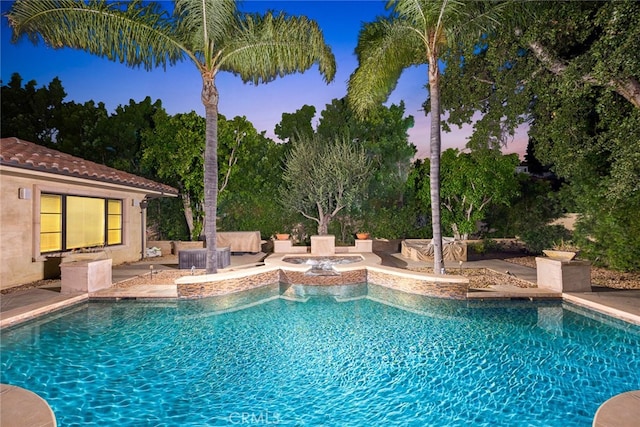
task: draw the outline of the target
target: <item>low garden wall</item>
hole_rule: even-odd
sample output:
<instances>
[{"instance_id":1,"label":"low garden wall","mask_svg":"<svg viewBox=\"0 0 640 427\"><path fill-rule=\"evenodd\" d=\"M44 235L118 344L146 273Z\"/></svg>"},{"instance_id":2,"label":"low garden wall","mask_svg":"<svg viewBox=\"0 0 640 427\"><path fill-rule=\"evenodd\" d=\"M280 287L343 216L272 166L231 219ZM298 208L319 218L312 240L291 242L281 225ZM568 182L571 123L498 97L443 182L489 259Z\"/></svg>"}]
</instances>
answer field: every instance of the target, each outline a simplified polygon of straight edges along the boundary
<instances>
[{"instance_id":1,"label":"low garden wall","mask_svg":"<svg viewBox=\"0 0 640 427\"><path fill-rule=\"evenodd\" d=\"M168 240L163 240L161 241L147 241L147 248L159 248L161 251L162 255L167 255L172 254L173 246L173 242Z\"/></svg>"}]
</instances>

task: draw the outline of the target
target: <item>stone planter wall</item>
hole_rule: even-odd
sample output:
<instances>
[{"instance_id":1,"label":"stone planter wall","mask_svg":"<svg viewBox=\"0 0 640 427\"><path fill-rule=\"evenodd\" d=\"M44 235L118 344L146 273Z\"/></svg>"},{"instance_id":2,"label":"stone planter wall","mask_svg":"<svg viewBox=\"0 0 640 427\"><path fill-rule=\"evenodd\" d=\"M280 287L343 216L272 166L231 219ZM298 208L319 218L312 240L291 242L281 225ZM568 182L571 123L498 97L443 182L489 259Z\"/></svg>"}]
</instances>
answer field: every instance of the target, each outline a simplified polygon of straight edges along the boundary
<instances>
[{"instance_id":1,"label":"stone planter wall","mask_svg":"<svg viewBox=\"0 0 640 427\"><path fill-rule=\"evenodd\" d=\"M273 253L282 253L286 254L291 253L308 253L308 246L294 246L292 240L273 240Z\"/></svg>"}]
</instances>

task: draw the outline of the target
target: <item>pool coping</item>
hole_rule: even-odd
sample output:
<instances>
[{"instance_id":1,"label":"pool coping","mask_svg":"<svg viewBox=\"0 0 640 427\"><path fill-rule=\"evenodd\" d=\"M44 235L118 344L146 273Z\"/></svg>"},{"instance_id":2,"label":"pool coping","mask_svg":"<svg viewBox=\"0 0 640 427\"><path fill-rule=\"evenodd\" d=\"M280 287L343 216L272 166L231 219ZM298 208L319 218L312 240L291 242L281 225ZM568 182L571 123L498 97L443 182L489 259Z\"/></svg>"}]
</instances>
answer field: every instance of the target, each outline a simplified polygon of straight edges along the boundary
<instances>
[{"instance_id":1,"label":"pool coping","mask_svg":"<svg viewBox=\"0 0 640 427\"><path fill-rule=\"evenodd\" d=\"M5 311L0 312L0 330L41 316L47 314L71 307L78 304L89 301L90 297L88 293L66 293L66 294L44 289L32 289L10 294L11 298L18 298L28 294L35 297L34 301L29 304ZM7 298L9 295L3 295L2 298Z\"/></svg>"},{"instance_id":2,"label":"pool coping","mask_svg":"<svg viewBox=\"0 0 640 427\"><path fill-rule=\"evenodd\" d=\"M609 305L605 302L603 297L598 297L599 292L587 292L583 293L562 293L562 300L572 303L579 306L584 307L605 315L636 325L640 325L640 314L636 314L620 308L611 305L611 298L607 298L609 301ZM623 289L619 292L625 292Z\"/></svg>"},{"instance_id":3,"label":"pool coping","mask_svg":"<svg viewBox=\"0 0 640 427\"><path fill-rule=\"evenodd\" d=\"M640 416L640 390L633 390L613 396L602 404L598 409L595 414L592 427L637 427Z\"/></svg>"},{"instance_id":4,"label":"pool coping","mask_svg":"<svg viewBox=\"0 0 640 427\"><path fill-rule=\"evenodd\" d=\"M4 427L23 427L27 426L48 427L56 427L57 423L55 415L53 411L45 399L30 391L20 387L4 383L0 385L0 424Z\"/></svg>"}]
</instances>

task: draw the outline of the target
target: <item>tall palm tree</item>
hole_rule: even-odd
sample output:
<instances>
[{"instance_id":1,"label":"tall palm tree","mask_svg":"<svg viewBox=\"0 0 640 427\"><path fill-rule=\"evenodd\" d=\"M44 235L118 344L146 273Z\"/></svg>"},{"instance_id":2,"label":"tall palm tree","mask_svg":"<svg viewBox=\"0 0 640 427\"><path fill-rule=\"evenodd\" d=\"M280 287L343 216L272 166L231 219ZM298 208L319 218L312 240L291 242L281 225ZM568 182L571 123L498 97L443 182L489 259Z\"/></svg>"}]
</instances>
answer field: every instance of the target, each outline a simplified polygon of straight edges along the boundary
<instances>
[{"instance_id":1,"label":"tall palm tree","mask_svg":"<svg viewBox=\"0 0 640 427\"><path fill-rule=\"evenodd\" d=\"M500 13L505 2L483 2L452 0L389 0L386 7L391 10L391 15L364 25L360 32L356 52L359 63L358 67L350 77L347 98L358 115L362 116L374 106L386 100L395 87L403 69L427 63L431 118L430 159L430 182L433 238L434 246L434 273L444 273L440 211L440 166L441 138L440 93L439 88L440 76L439 59L445 50L469 39L477 43L482 34L492 30L499 22Z\"/></svg>"},{"instance_id":2,"label":"tall palm tree","mask_svg":"<svg viewBox=\"0 0 640 427\"><path fill-rule=\"evenodd\" d=\"M26 34L35 44L40 37L53 48L70 47L123 63L130 67L143 67L147 70L160 66L165 67L186 59L191 60L201 74L202 82L201 98L206 114L205 183L205 236L207 244L207 273L217 273L216 240L216 222L218 175L217 154L217 123L219 94L214 79L220 71L228 71L240 76L244 82L266 83L286 74L303 71L317 63L326 83L333 80L335 73L335 59L316 23L304 17L293 17L269 12L264 15L239 13L235 0L175 0L172 14L168 12L158 3L135 1L109 2L105 0L92 0L88 2L72 0L49 0L25 1L17 0L7 15L16 41Z\"/></svg>"}]
</instances>

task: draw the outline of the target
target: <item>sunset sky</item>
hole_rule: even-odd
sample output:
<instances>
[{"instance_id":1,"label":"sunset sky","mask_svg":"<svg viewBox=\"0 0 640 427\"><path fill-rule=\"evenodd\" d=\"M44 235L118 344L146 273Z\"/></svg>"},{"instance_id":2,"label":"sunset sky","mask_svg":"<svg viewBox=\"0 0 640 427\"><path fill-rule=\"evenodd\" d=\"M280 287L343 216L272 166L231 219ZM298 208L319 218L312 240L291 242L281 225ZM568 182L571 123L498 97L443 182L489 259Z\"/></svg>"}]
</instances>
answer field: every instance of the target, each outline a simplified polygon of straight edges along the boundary
<instances>
[{"instance_id":1,"label":"sunset sky","mask_svg":"<svg viewBox=\"0 0 640 427\"><path fill-rule=\"evenodd\" d=\"M317 21L336 58L337 72L334 80L330 85L325 84L315 66L303 74L288 75L273 82L257 86L242 83L241 79L229 73L222 73L217 76L216 81L220 94L219 112L229 118L245 115L259 131L266 131L267 136L275 138L274 129L284 113L292 113L306 104L315 106L318 115L332 99L345 97L348 77L358 67L354 51L362 23L372 21L378 16L386 14L384 1L329 1L292 1L247 1L240 4L240 10L248 12L263 12L267 10L284 11L291 15L304 15ZM68 48L56 50L39 43L36 47L25 38L16 44L11 44L11 32L5 14L12 2L2 0L1 57L1 77L3 85L8 82L12 73L17 72L22 76L24 83L34 79L39 87L46 85L56 76L60 79L67 94L65 101L85 102L91 100L104 103L110 113L119 105L127 105L130 99L139 102L149 95L153 101L159 99L169 114L185 113L193 110L204 116L204 109L200 100L201 81L199 72L191 62L185 61L165 70L158 68L148 72L141 69L131 69L121 64ZM405 70L386 104L405 102L407 115L414 115L416 125L409 131L410 141L418 147L418 158L429 157L429 116L425 117L420 105L426 100L427 69L425 65ZM471 129L456 130L443 134L442 150L452 147L463 148ZM520 132L504 151L523 153L526 146L526 133Z\"/></svg>"}]
</instances>

